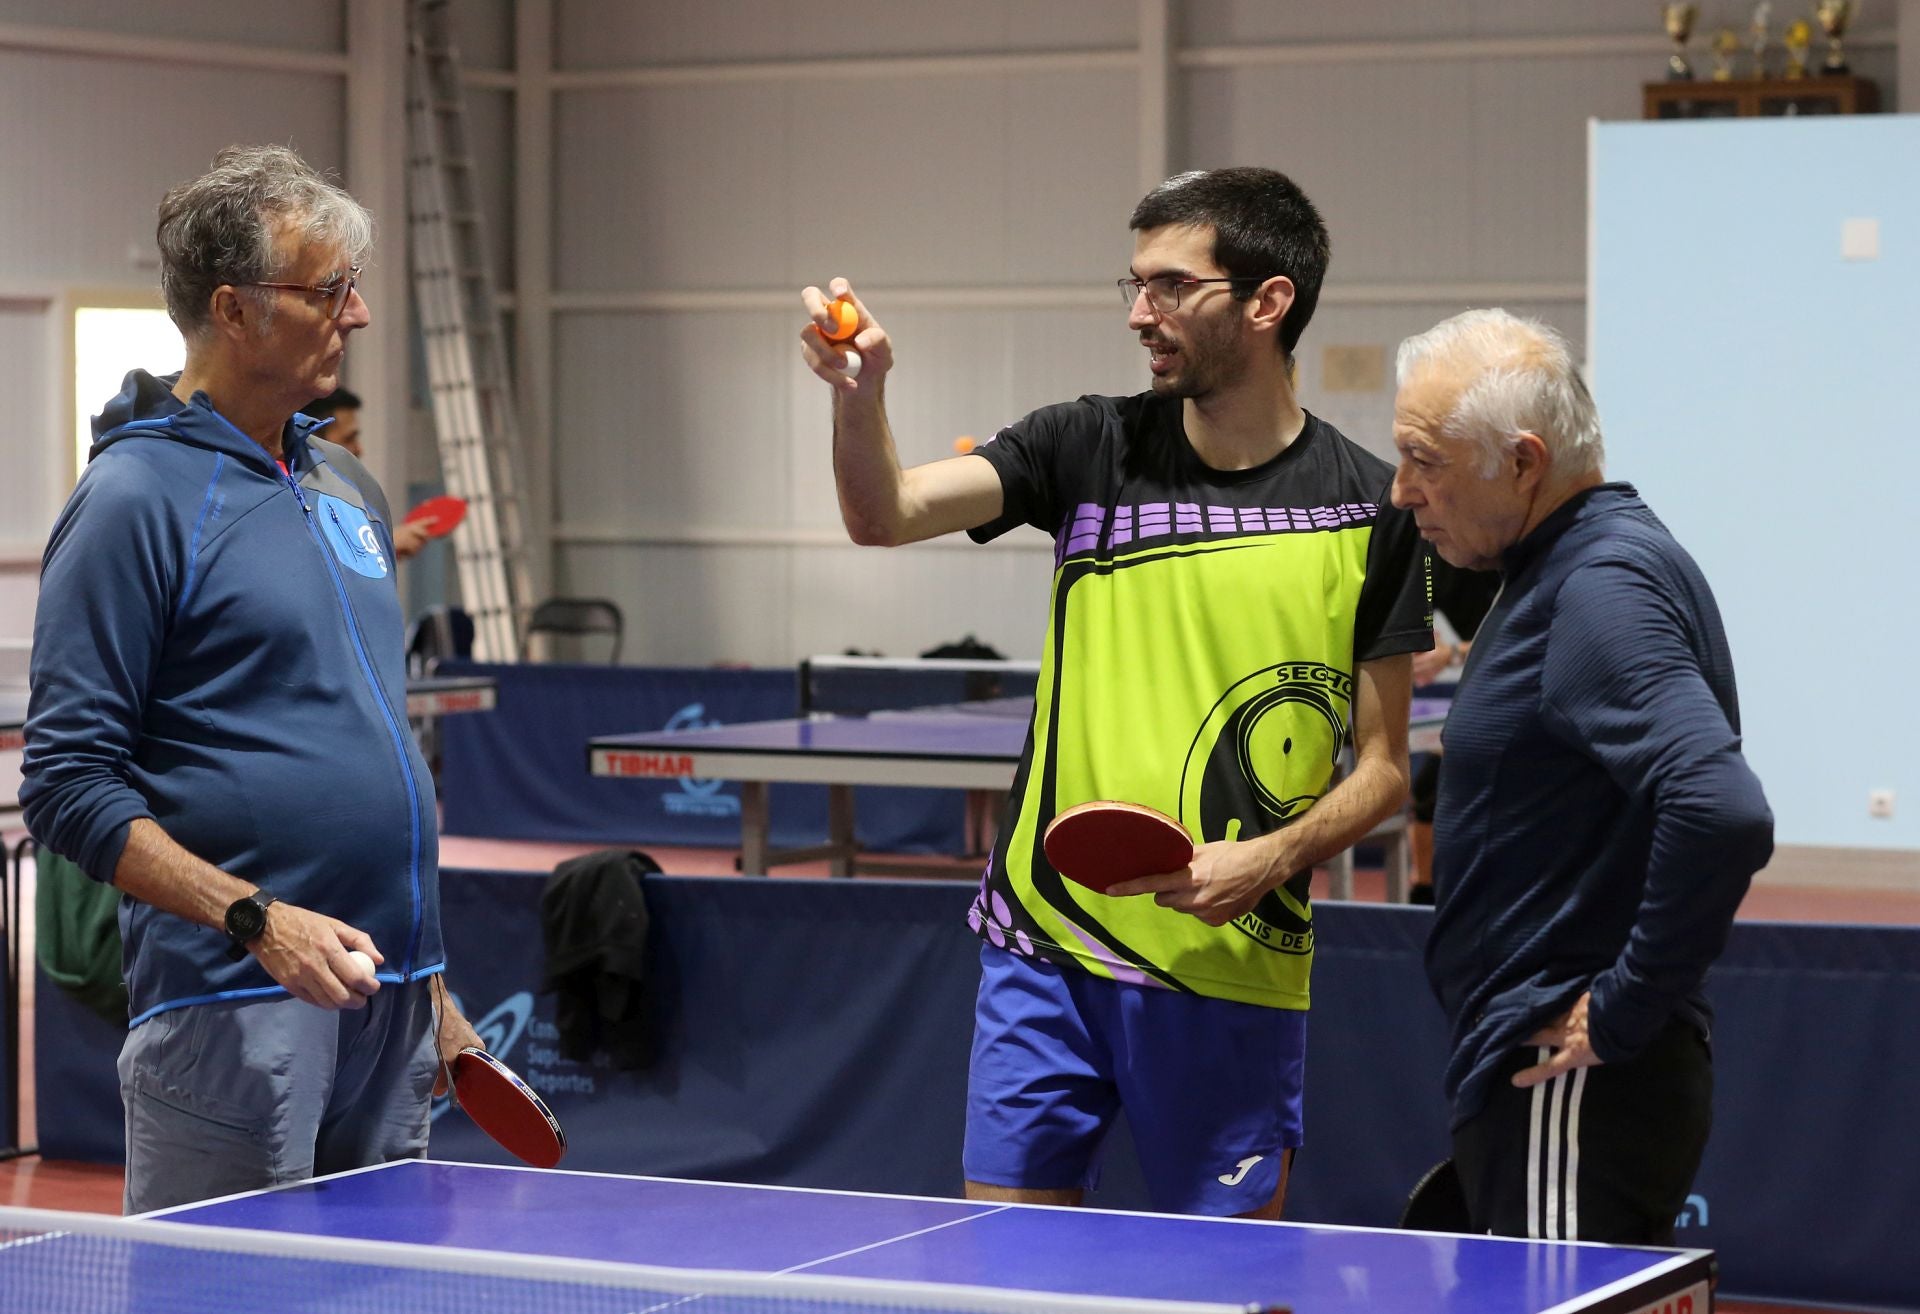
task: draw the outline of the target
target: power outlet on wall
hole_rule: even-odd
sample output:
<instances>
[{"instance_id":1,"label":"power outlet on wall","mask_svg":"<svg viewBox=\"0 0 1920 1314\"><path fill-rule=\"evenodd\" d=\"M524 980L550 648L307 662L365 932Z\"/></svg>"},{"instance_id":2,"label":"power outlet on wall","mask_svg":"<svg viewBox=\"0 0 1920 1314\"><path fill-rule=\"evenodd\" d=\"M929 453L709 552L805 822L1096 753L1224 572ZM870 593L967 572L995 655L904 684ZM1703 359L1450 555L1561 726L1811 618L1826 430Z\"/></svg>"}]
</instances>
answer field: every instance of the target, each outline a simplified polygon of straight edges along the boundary
<instances>
[{"instance_id":1,"label":"power outlet on wall","mask_svg":"<svg viewBox=\"0 0 1920 1314\"><path fill-rule=\"evenodd\" d=\"M1893 818L1895 807L1895 791L1890 788L1877 788L1869 791L1868 806L1868 813L1871 818L1888 819Z\"/></svg>"}]
</instances>

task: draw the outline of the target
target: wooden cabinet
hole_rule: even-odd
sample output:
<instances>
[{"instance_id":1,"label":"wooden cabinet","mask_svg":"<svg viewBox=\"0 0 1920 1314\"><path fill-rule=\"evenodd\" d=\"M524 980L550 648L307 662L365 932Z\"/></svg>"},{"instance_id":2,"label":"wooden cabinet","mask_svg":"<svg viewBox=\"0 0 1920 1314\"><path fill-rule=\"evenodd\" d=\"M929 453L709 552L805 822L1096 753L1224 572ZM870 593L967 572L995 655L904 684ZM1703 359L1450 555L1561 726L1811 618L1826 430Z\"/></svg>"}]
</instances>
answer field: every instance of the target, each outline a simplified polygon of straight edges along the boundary
<instances>
[{"instance_id":1,"label":"wooden cabinet","mask_svg":"<svg viewBox=\"0 0 1920 1314\"><path fill-rule=\"evenodd\" d=\"M1877 88L1871 81L1849 75L1791 80L1753 80L1717 82L1712 80L1666 81L1644 84L1644 119L1675 119L1871 113L1878 110Z\"/></svg>"}]
</instances>

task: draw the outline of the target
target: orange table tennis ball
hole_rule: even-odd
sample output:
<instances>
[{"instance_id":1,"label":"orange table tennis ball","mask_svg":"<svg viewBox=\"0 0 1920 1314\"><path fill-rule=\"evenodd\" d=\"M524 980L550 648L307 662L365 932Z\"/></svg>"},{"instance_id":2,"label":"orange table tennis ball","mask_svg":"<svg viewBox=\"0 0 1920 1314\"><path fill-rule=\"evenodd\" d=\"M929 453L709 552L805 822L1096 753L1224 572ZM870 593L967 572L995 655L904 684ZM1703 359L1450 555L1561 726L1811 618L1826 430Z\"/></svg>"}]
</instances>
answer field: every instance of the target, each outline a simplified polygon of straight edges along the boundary
<instances>
[{"instance_id":1,"label":"orange table tennis ball","mask_svg":"<svg viewBox=\"0 0 1920 1314\"><path fill-rule=\"evenodd\" d=\"M851 338L857 330L860 314L850 298L841 297L830 302L827 308L832 324L821 332L830 341L839 342Z\"/></svg>"},{"instance_id":2,"label":"orange table tennis ball","mask_svg":"<svg viewBox=\"0 0 1920 1314\"><path fill-rule=\"evenodd\" d=\"M956 438L953 442L953 451L958 455L970 454L976 447L976 441L973 437L963 435Z\"/></svg>"}]
</instances>

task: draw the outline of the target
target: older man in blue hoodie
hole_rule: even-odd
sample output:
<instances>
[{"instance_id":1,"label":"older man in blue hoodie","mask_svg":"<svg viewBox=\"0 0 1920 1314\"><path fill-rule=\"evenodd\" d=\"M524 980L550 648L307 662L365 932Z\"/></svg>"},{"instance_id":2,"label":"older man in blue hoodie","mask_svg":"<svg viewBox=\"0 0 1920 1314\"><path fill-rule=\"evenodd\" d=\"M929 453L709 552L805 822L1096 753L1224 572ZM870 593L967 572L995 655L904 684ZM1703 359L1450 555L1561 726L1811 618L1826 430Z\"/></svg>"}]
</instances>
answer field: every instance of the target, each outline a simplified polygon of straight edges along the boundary
<instances>
[{"instance_id":1,"label":"older man in blue hoodie","mask_svg":"<svg viewBox=\"0 0 1920 1314\"><path fill-rule=\"evenodd\" d=\"M232 148L162 200L157 231L167 309L188 343L185 371L167 379L136 370L98 418L89 466L56 524L46 550L35 630L22 801L35 838L123 892L121 916L132 1018L119 1066L127 1128L129 1213L424 1153L440 1056L478 1039L444 994L433 783L406 726L402 629L388 503L366 470L296 408L336 386L348 338L370 320L354 280L373 243L371 217L284 147Z\"/></svg>"}]
</instances>

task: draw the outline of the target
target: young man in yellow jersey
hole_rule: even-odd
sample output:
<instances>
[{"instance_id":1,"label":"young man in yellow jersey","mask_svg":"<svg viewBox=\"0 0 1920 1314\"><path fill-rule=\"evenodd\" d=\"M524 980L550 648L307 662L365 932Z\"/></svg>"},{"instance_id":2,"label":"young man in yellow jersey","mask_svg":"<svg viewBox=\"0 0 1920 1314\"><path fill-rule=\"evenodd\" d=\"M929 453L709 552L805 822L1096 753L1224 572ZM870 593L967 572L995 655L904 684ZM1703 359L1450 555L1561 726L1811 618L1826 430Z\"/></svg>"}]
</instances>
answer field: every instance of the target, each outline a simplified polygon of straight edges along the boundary
<instances>
[{"instance_id":1,"label":"young man in yellow jersey","mask_svg":"<svg viewBox=\"0 0 1920 1314\"><path fill-rule=\"evenodd\" d=\"M1299 407L1293 388L1293 351L1314 308L1330 252L1325 226L1299 187L1270 169L1236 168L1175 176L1135 207L1131 271L1119 284L1130 326L1149 354L1152 391L1126 398L1088 396L1029 414L968 455L901 470L882 401L895 344L863 303L852 344L864 366L849 378L841 348L825 339L828 295L852 295L846 279L805 291L804 359L834 390L834 466L843 516L854 542L894 546L964 529L980 542L1027 523L1056 542L1051 611L1030 741L970 924L984 941L964 1159L970 1198L1075 1204L1097 1175L1099 1145L1124 1107L1156 1207L1170 1211L1278 1217L1302 1125L1300 1105L1313 931L1308 889L1311 867L1351 846L1404 801L1411 653L1431 646L1424 550L1411 520L1388 503L1392 468ZM1052 816L1094 798L1145 804L1178 817L1201 844L1191 866L1096 893L1065 881L1047 863L1040 840ZM1330 789L1336 759L1350 737L1355 769Z\"/></svg>"}]
</instances>

